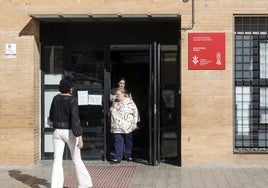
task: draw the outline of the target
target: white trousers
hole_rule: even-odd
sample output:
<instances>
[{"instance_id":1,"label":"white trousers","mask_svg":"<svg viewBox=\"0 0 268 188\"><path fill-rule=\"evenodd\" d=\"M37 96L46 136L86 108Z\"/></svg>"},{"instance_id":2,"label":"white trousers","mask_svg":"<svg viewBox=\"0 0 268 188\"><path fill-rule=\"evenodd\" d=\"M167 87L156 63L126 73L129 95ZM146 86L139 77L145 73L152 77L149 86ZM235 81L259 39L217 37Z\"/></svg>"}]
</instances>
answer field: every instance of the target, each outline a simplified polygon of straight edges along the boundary
<instances>
[{"instance_id":1,"label":"white trousers","mask_svg":"<svg viewBox=\"0 0 268 188\"><path fill-rule=\"evenodd\" d=\"M92 187L92 182L91 177L84 164L81 158L81 155L80 150L77 146L78 142L78 138L77 138L73 135L72 130L64 129L55 129L53 134L54 154L54 159L52 172L51 183L51 188L63 188L64 181L64 177L63 166L62 166L65 143L67 143L68 146L70 150L73 163L74 163L76 175L78 183L78 188L85 188Z\"/></svg>"}]
</instances>

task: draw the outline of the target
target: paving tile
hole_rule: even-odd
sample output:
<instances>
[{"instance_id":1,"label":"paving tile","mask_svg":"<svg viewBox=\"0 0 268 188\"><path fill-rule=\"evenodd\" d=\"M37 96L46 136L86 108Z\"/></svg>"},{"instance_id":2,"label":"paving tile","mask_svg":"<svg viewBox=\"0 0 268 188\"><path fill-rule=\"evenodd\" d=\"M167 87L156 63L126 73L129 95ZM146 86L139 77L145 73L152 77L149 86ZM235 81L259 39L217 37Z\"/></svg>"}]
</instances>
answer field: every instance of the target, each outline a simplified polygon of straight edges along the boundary
<instances>
[{"instance_id":1,"label":"paving tile","mask_svg":"<svg viewBox=\"0 0 268 188\"><path fill-rule=\"evenodd\" d=\"M121 165L134 165L136 168L128 188L203 188L268 188L268 167L262 166L244 166L240 167L234 166L216 166L202 167L198 166L188 167L178 167L163 163L158 166L149 166L137 163L130 163L123 161ZM50 188L51 173L53 161L49 160L47 161L41 161L38 165L20 166L0 166L0 188L28 188L37 185L41 188ZM64 161L63 163L65 176L73 170L73 167L72 161ZM85 165L100 166L105 166L109 165L109 162L105 161L85 161ZM20 171L24 178L12 177L10 173L13 170Z\"/></svg>"},{"instance_id":2,"label":"paving tile","mask_svg":"<svg viewBox=\"0 0 268 188\"><path fill-rule=\"evenodd\" d=\"M216 183L218 188L226 188L230 187L230 185L228 181L223 172L224 170L224 168L217 168L215 169L211 169L214 179L215 183Z\"/></svg>"},{"instance_id":3,"label":"paving tile","mask_svg":"<svg viewBox=\"0 0 268 188\"><path fill-rule=\"evenodd\" d=\"M205 169L200 169L202 178L204 182L204 186L207 188L213 188L217 187L217 183L214 177L214 175L212 171L212 169L211 169L203 168Z\"/></svg>"},{"instance_id":4,"label":"paving tile","mask_svg":"<svg viewBox=\"0 0 268 188\"><path fill-rule=\"evenodd\" d=\"M187 188L192 188L191 174L191 172L189 168L182 168L180 172L180 175L179 176L181 177L180 186L184 188L184 187Z\"/></svg>"},{"instance_id":5,"label":"paving tile","mask_svg":"<svg viewBox=\"0 0 268 188\"><path fill-rule=\"evenodd\" d=\"M200 168L191 168L190 177L191 177L192 185L193 188L203 188L205 187L204 182L202 178L202 177L201 173Z\"/></svg>"},{"instance_id":6,"label":"paving tile","mask_svg":"<svg viewBox=\"0 0 268 188\"><path fill-rule=\"evenodd\" d=\"M268 168L254 168L253 170L256 172L253 174L257 176L261 179L260 180L256 180L263 186L264 186L268 187Z\"/></svg>"},{"instance_id":7,"label":"paving tile","mask_svg":"<svg viewBox=\"0 0 268 188\"><path fill-rule=\"evenodd\" d=\"M246 172L247 169L243 168L235 169L237 168L233 169L233 171L234 171L237 178L240 183L240 187L246 188L250 188L255 187L255 184L250 177Z\"/></svg>"}]
</instances>

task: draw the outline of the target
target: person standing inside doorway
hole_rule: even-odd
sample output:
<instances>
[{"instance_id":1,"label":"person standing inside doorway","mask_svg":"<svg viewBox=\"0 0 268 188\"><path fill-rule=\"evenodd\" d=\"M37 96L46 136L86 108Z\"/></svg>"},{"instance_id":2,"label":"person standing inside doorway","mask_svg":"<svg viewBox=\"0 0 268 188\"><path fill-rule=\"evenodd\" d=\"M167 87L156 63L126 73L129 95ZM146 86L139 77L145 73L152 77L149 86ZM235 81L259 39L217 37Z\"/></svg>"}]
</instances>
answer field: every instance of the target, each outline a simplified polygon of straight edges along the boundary
<instances>
[{"instance_id":1,"label":"person standing inside doorway","mask_svg":"<svg viewBox=\"0 0 268 188\"><path fill-rule=\"evenodd\" d=\"M126 80L123 78L122 78L118 81L117 86L118 87L111 89L110 96L110 101L113 102L116 100L116 96L115 93L117 89L117 88L121 87L121 88L125 89L126 95L130 98L132 99L131 93L128 93L125 87L126 85Z\"/></svg>"},{"instance_id":2,"label":"person standing inside doorway","mask_svg":"<svg viewBox=\"0 0 268 188\"><path fill-rule=\"evenodd\" d=\"M125 78L121 77L123 78L120 78L120 80L118 80L116 87L115 87L110 90L110 95L109 106L110 108L115 101L116 99L116 92L118 88L121 88L125 89L126 82ZM107 143L107 149L108 147L110 151L115 149L113 144L112 144L114 141L114 137L110 130L111 128L111 126L108 126L108 133L107 138L109 141ZM108 118L108 124L111 125L111 113L108 109L108 115L107 120ZM111 157L111 156L109 154L107 157L109 161Z\"/></svg>"},{"instance_id":3,"label":"person standing inside doorway","mask_svg":"<svg viewBox=\"0 0 268 188\"><path fill-rule=\"evenodd\" d=\"M60 94L56 95L53 99L50 110L49 115L49 119L52 123L54 130L53 134L54 154L54 159L52 172L51 183L51 188L62 188L64 183L64 177L63 166L62 166L65 143L67 144L70 150L73 163L75 167L75 171L79 188L85 188L92 187L92 182L91 177L81 158L81 153L80 149L83 148L82 130L80 124L78 109L78 103L77 99L72 94L74 88L73 83L70 77L65 77L60 81L59 88Z\"/></svg>"},{"instance_id":4,"label":"person standing inside doorway","mask_svg":"<svg viewBox=\"0 0 268 188\"><path fill-rule=\"evenodd\" d=\"M111 133L113 133L114 137L115 159L111 160L111 164L113 164L120 163L123 158L124 154L127 160L128 161L132 161L132 152L133 144L132 133L136 128L137 130L138 114L138 110L136 105L133 100L128 97L127 97L125 89L122 87L118 87L115 93L116 97L116 99L113 103L110 109L111 115Z\"/></svg>"}]
</instances>

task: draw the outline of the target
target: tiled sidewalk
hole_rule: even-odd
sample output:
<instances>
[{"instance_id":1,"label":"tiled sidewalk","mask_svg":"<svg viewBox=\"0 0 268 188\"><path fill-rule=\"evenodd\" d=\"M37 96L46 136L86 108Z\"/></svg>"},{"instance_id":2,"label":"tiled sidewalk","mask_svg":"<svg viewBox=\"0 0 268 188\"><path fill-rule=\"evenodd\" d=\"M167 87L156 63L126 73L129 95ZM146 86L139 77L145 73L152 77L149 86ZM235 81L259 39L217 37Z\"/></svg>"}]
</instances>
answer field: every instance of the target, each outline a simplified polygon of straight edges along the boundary
<instances>
[{"instance_id":1,"label":"tiled sidewalk","mask_svg":"<svg viewBox=\"0 0 268 188\"><path fill-rule=\"evenodd\" d=\"M268 188L268 167L264 166L231 166L220 165L200 167L201 166L187 167L181 168L162 163L158 166L149 166L132 162L127 162L123 161L120 165L124 166L129 165L137 167L130 181L129 188L242 188ZM50 180L52 165L52 161L41 161L39 164L26 166L0 166L0 187L3 188L50 188ZM111 165L105 161L86 161L85 164L95 166L106 166ZM64 171L66 175L74 169L71 161L64 161ZM104 175L103 179L110 178Z\"/></svg>"}]
</instances>

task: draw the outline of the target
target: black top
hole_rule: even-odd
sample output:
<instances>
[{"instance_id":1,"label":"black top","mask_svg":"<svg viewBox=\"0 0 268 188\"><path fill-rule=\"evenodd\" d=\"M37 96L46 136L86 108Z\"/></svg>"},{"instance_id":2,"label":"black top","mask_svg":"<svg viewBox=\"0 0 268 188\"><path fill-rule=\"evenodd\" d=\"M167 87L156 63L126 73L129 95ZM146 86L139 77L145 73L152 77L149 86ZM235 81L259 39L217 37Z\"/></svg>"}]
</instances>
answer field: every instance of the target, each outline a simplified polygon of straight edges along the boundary
<instances>
[{"instance_id":1,"label":"black top","mask_svg":"<svg viewBox=\"0 0 268 188\"><path fill-rule=\"evenodd\" d=\"M78 109L78 103L77 99L73 96L63 95L57 94L53 99L51 106L49 116L51 122L52 120L53 124L53 128L58 129L72 129L73 134L77 137L82 135L82 131L81 129L79 116Z\"/></svg>"}]
</instances>

